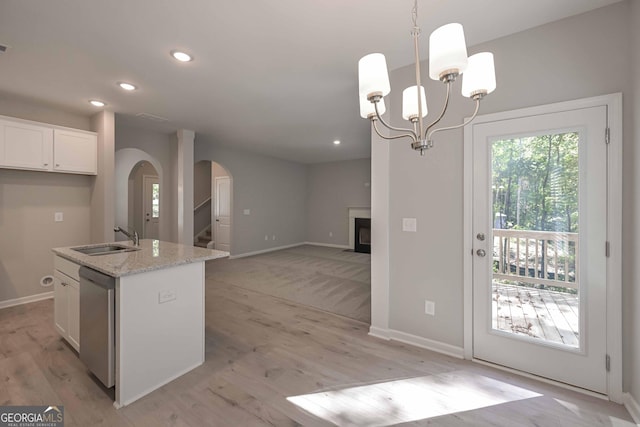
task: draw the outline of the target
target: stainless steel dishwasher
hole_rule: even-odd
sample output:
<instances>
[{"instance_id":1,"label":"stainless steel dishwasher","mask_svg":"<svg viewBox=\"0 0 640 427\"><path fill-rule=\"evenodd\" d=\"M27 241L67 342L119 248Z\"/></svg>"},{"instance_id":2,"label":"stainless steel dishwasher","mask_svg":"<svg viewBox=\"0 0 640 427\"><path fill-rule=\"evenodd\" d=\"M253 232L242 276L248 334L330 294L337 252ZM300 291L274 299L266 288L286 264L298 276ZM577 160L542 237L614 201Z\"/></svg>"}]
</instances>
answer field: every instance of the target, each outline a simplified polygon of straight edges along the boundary
<instances>
[{"instance_id":1,"label":"stainless steel dishwasher","mask_svg":"<svg viewBox=\"0 0 640 427\"><path fill-rule=\"evenodd\" d=\"M115 278L84 266L79 269L80 283L80 347L79 354L80 358L93 374L107 387L115 386Z\"/></svg>"}]
</instances>

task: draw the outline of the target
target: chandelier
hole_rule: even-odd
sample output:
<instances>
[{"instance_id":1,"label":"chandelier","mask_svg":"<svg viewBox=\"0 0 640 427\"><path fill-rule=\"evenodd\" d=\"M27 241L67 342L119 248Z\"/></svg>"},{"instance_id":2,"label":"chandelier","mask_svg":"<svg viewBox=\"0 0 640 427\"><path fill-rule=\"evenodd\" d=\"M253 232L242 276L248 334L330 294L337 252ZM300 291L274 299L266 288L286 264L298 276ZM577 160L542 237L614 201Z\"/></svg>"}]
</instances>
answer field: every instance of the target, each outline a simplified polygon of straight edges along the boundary
<instances>
[{"instance_id":1,"label":"chandelier","mask_svg":"<svg viewBox=\"0 0 640 427\"><path fill-rule=\"evenodd\" d=\"M421 76L418 39L420 35L420 29L417 24L418 8L418 0L414 0L414 6L412 12L413 28L411 32L414 44L416 85L406 88L403 92L402 118L412 123L412 128L398 128L387 123L382 117L386 110L383 98L391 92L385 56L380 53L369 54L360 59L358 66L361 116L370 120L377 134L384 139L392 140L408 137L412 142L411 147L424 155L425 151L433 146L432 135L437 132L463 127L472 121L478 113L480 100L496 88L493 54L489 52L478 53L468 57L462 24L454 23L445 25L435 30L429 37L429 77L434 80L441 80L447 87L443 108L438 117L425 128L422 120L427 114L426 94L421 82ZM475 101L475 110L472 116L461 124L447 127L435 128L447 111L452 85L458 76L463 74L461 94ZM389 136L381 134L377 125L378 121L394 133Z\"/></svg>"}]
</instances>

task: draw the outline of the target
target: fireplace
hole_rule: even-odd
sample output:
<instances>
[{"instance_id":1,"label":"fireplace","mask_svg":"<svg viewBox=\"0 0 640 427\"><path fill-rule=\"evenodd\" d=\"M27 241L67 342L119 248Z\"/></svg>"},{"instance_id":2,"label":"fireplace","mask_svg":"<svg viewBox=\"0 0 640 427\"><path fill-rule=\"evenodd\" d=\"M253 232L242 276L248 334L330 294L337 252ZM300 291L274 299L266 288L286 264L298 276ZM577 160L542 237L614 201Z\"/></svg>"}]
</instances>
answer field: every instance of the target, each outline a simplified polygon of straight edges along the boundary
<instances>
[{"instance_id":1,"label":"fireplace","mask_svg":"<svg viewBox=\"0 0 640 427\"><path fill-rule=\"evenodd\" d=\"M366 253L371 253L371 219L367 218L355 218L355 228L354 243L355 241L354 250L355 252Z\"/></svg>"}]
</instances>

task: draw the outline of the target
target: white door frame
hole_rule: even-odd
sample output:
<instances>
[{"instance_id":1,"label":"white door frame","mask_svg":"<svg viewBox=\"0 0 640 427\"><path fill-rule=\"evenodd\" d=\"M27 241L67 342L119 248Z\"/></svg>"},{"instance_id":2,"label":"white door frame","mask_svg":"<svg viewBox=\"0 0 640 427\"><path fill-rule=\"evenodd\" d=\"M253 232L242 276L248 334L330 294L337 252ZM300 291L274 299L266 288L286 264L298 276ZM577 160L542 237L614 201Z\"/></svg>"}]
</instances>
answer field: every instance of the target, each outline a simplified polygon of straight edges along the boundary
<instances>
[{"instance_id":1,"label":"white door frame","mask_svg":"<svg viewBox=\"0 0 640 427\"><path fill-rule=\"evenodd\" d=\"M607 353L610 358L610 370L608 374L608 398L614 402L623 403L622 380L622 220L622 93L601 96L477 116L473 122L464 128L464 163L463 193L464 207L463 232L464 326L464 358L473 361L473 262L472 253L473 247L472 224L473 214L472 210L473 202L472 182L473 176L473 126L478 124L521 117L606 105L608 109L608 123L610 131L610 143L608 149L607 169L609 198L607 208L607 240L609 244L609 256L607 260Z\"/></svg>"}]
</instances>

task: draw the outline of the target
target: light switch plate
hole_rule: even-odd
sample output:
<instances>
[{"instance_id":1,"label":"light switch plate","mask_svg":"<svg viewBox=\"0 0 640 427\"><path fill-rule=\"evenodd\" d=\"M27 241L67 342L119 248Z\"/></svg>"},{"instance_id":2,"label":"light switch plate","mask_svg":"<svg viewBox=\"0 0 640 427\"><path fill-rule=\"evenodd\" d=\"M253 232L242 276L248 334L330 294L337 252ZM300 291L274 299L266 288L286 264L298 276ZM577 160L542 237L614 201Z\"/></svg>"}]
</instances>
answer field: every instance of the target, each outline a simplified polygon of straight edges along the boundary
<instances>
[{"instance_id":1,"label":"light switch plate","mask_svg":"<svg viewBox=\"0 0 640 427\"><path fill-rule=\"evenodd\" d=\"M251 213L250 209L244 209L243 212L244 215L250 215Z\"/></svg>"},{"instance_id":2,"label":"light switch plate","mask_svg":"<svg viewBox=\"0 0 640 427\"><path fill-rule=\"evenodd\" d=\"M409 232L417 232L417 219L415 218L403 218L402 221L402 231Z\"/></svg>"},{"instance_id":3,"label":"light switch plate","mask_svg":"<svg viewBox=\"0 0 640 427\"><path fill-rule=\"evenodd\" d=\"M55 212L54 217L54 221L57 222L63 222L64 220L63 212Z\"/></svg>"}]
</instances>

